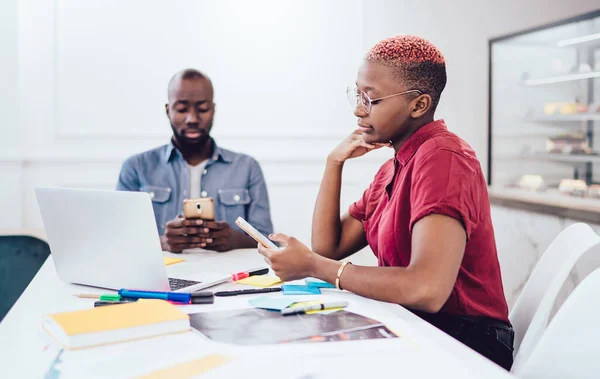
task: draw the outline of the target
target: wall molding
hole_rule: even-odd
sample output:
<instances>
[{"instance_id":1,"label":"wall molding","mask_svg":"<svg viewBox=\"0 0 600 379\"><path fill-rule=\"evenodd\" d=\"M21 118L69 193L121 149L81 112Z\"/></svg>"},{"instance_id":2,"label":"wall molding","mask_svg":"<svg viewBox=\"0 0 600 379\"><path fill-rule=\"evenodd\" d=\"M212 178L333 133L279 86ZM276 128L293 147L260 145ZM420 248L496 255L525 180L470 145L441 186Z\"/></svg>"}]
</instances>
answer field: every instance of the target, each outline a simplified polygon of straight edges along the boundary
<instances>
[{"instance_id":1,"label":"wall molding","mask_svg":"<svg viewBox=\"0 0 600 379\"><path fill-rule=\"evenodd\" d=\"M117 157L102 157L75 155L64 156L35 156L23 157L7 156L0 153L0 164L19 164L24 167L37 166L41 166L57 164L73 164L88 163L105 164L122 163L129 156ZM326 157L277 157L279 156L263 157L252 155L260 164L295 164L324 165L326 161ZM383 164L385 160L374 158L364 158L357 162L364 164Z\"/></svg>"},{"instance_id":2,"label":"wall molding","mask_svg":"<svg viewBox=\"0 0 600 379\"><path fill-rule=\"evenodd\" d=\"M131 133L124 131L122 133L93 131L83 130L78 130L70 128L65 129L58 127L56 131L56 135L60 141L75 141L88 140L92 138L96 140L138 140L142 139L147 140L159 140L164 141L169 135L169 133L148 133L143 135ZM302 133L293 132L291 133L257 133L253 134L239 133L225 133L217 132L214 137L221 139L241 141L279 141L283 140L306 141L321 141L326 140L341 141L349 135L351 131L346 134L320 134L316 137ZM59 112L56 108L55 112Z\"/></svg>"},{"instance_id":3,"label":"wall molding","mask_svg":"<svg viewBox=\"0 0 600 379\"><path fill-rule=\"evenodd\" d=\"M102 147L95 150L80 148L65 148L39 149L27 152L17 148L0 149L0 164L44 165L78 163L96 163L103 164L121 163L127 158L141 150L136 146L128 149L120 147L107 152ZM287 155L280 155L282 150L270 152L264 150L260 152L245 151L244 153L250 155L261 163L268 164L295 164L324 165L329 151L313 151L305 150L304 146L290 147L286 151L291 153ZM393 156L391 152L387 154L383 152L375 152L356 159L351 160L352 164L369 165L380 165ZM111 149L110 145L104 148ZM284 141L288 144L292 141Z\"/></svg>"}]
</instances>

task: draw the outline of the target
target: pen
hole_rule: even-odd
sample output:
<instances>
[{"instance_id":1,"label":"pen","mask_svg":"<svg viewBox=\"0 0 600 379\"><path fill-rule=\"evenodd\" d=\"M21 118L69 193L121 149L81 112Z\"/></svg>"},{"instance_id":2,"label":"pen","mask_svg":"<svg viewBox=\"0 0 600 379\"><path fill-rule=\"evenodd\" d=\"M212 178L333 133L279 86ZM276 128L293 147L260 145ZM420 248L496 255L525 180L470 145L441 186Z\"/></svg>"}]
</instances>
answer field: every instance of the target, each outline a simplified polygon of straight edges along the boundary
<instances>
[{"instance_id":1,"label":"pen","mask_svg":"<svg viewBox=\"0 0 600 379\"><path fill-rule=\"evenodd\" d=\"M284 316L288 315L301 314L305 313L309 311L319 310L323 310L337 308L344 308L348 306L348 301L340 301L336 302L332 302L317 304L300 307L284 308L286 309L281 310L281 314Z\"/></svg>"},{"instance_id":2,"label":"pen","mask_svg":"<svg viewBox=\"0 0 600 379\"><path fill-rule=\"evenodd\" d=\"M214 282L211 287L214 286L232 281L234 282L250 276L261 275L267 274L269 272L269 268L262 268L258 269L255 269L237 273L218 281Z\"/></svg>"},{"instance_id":3,"label":"pen","mask_svg":"<svg viewBox=\"0 0 600 379\"><path fill-rule=\"evenodd\" d=\"M265 293L278 292L282 291L282 287L276 287L272 288L252 289L237 290L227 291L214 292L214 296L226 297L224 296L232 296L248 294L254 294Z\"/></svg>"},{"instance_id":4,"label":"pen","mask_svg":"<svg viewBox=\"0 0 600 379\"><path fill-rule=\"evenodd\" d=\"M204 298L213 296L212 292L202 292L190 293L170 292L146 291L136 290L120 289L119 294L123 297L138 299L161 299L176 303L187 304L196 304L196 299ZM197 300L201 303L206 303L203 301Z\"/></svg>"},{"instance_id":5,"label":"pen","mask_svg":"<svg viewBox=\"0 0 600 379\"><path fill-rule=\"evenodd\" d=\"M95 301L94 303L94 307L98 307L108 305L125 304L137 301L138 300L132 299L128 299L130 300L112 301Z\"/></svg>"},{"instance_id":6,"label":"pen","mask_svg":"<svg viewBox=\"0 0 600 379\"><path fill-rule=\"evenodd\" d=\"M81 298L95 299L99 299L101 301L118 301L122 299L121 295L115 294L101 294L103 295L95 294L75 294L74 296Z\"/></svg>"},{"instance_id":7,"label":"pen","mask_svg":"<svg viewBox=\"0 0 600 379\"><path fill-rule=\"evenodd\" d=\"M134 298L155 299L159 299L172 301L182 303L189 303L192 296L188 293L150 291L135 290L121 289L117 292L123 297Z\"/></svg>"}]
</instances>

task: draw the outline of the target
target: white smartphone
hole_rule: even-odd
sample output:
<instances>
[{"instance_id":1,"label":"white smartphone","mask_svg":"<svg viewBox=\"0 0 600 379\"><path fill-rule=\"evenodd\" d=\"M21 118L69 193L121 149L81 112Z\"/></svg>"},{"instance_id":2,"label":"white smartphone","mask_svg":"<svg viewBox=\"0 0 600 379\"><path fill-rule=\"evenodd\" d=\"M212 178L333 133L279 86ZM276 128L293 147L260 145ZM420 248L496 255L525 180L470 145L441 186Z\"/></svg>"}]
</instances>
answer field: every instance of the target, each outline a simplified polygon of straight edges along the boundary
<instances>
[{"instance_id":1,"label":"white smartphone","mask_svg":"<svg viewBox=\"0 0 600 379\"><path fill-rule=\"evenodd\" d=\"M238 226L259 243L267 248L277 249L278 247L271 241L254 228L254 227L241 217L238 217L235 222Z\"/></svg>"}]
</instances>

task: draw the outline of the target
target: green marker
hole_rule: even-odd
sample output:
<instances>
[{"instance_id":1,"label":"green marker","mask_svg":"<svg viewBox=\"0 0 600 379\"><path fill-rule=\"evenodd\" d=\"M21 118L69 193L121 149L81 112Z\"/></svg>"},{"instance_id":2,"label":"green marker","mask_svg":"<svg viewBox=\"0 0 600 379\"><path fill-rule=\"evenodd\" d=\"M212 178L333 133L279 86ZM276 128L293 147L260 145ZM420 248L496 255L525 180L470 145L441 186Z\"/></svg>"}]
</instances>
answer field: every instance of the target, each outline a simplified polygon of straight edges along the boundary
<instances>
[{"instance_id":1,"label":"green marker","mask_svg":"<svg viewBox=\"0 0 600 379\"><path fill-rule=\"evenodd\" d=\"M111 294L107 294L105 295L101 295L99 299L101 301L121 301L122 297L120 295L116 294L116 295Z\"/></svg>"}]
</instances>

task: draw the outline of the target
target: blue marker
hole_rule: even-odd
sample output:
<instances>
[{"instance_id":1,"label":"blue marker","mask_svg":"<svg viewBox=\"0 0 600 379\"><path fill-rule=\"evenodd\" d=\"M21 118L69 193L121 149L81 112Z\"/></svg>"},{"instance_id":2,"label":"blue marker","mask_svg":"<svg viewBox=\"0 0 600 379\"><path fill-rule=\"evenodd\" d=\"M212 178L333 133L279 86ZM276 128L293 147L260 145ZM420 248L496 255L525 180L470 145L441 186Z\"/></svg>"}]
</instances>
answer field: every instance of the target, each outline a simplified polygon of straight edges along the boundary
<instances>
[{"instance_id":1,"label":"blue marker","mask_svg":"<svg viewBox=\"0 0 600 379\"><path fill-rule=\"evenodd\" d=\"M135 290L119 289L118 294L125 298L148 299L160 299L177 303L190 304L190 303L195 304L197 298L199 303L207 303L207 301L201 301L198 299L212 297L213 296L212 292L185 293L173 292L167 292L147 291Z\"/></svg>"}]
</instances>

